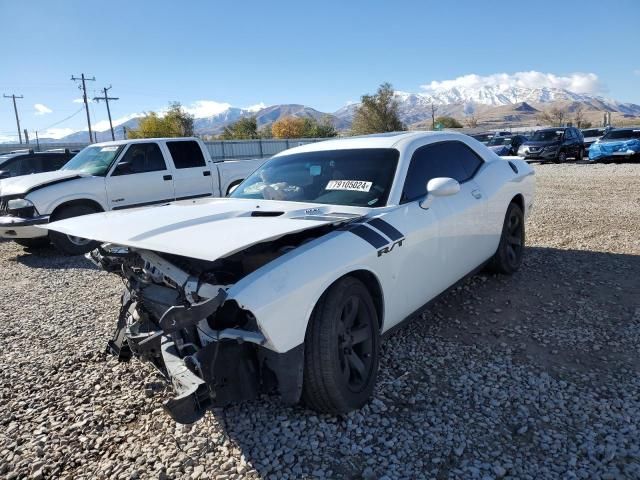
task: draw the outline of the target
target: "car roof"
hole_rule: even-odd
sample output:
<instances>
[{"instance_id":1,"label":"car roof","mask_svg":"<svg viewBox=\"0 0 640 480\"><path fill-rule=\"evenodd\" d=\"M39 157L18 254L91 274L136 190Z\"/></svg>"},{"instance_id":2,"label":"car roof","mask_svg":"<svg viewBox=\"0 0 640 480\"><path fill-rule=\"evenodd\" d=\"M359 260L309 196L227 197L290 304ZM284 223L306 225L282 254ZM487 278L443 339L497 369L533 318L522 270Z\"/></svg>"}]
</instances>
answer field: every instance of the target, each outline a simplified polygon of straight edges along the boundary
<instances>
[{"instance_id":1,"label":"car roof","mask_svg":"<svg viewBox=\"0 0 640 480\"><path fill-rule=\"evenodd\" d=\"M331 139L318 142L305 144L279 153L278 155L287 155L289 154L316 151L329 150L368 148L396 148L402 143L410 142L422 138L436 140L454 140L463 137L469 139L468 135L457 132L445 131L405 131L403 132L395 132L349 137L344 137ZM296 140L290 140L291 144Z\"/></svg>"},{"instance_id":2,"label":"car roof","mask_svg":"<svg viewBox=\"0 0 640 480\"><path fill-rule=\"evenodd\" d=\"M160 141L164 142L171 141L186 141L188 140L197 141L198 139L194 137L162 137L158 138L148 138L132 139L120 140L104 142L94 143L88 146L104 146L125 145L137 143L146 143L156 141Z\"/></svg>"}]
</instances>

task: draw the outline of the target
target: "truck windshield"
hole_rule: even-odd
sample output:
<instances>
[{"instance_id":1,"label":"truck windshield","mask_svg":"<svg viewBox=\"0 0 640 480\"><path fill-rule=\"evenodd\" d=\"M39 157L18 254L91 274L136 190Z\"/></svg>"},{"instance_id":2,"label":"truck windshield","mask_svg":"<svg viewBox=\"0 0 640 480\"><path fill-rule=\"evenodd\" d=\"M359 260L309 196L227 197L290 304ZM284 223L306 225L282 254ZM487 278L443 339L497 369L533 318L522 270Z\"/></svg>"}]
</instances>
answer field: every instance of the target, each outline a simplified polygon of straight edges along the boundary
<instances>
[{"instance_id":1,"label":"truck windshield","mask_svg":"<svg viewBox=\"0 0 640 480\"><path fill-rule=\"evenodd\" d=\"M354 149L319 151L285 155L271 159L249 177L230 195L234 198L266 199L366 207L379 207L385 205L392 185L399 156L398 149Z\"/></svg>"},{"instance_id":2,"label":"truck windshield","mask_svg":"<svg viewBox=\"0 0 640 480\"><path fill-rule=\"evenodd\" d=\"M121 146L90 146L83 149L67 163L63 166L61 170L74 170L96 176L105 176L108 172L114 160L123 147Z\"/></svg>"}]
</instances>

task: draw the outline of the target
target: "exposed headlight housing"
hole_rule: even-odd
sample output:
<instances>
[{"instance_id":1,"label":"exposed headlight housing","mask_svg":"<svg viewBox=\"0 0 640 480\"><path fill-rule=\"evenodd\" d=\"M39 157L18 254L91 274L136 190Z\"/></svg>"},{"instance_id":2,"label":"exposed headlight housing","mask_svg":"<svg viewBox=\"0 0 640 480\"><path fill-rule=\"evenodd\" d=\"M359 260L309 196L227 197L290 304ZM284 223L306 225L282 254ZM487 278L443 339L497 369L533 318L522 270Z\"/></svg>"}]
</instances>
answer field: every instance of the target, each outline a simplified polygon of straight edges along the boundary
<instances>
[{"instance_id":1,"label":"exposed headlight housing","mask_svg":"<svg viewBox=\"0 0 640 480\"><path fill-rule=\"evenodd\" d=\"M35 216L36 210L34 204L30 200L22 198L12 199L7 202L7 210L12 216L16 216L26 218Z\"/></svg>"}]
</instances>

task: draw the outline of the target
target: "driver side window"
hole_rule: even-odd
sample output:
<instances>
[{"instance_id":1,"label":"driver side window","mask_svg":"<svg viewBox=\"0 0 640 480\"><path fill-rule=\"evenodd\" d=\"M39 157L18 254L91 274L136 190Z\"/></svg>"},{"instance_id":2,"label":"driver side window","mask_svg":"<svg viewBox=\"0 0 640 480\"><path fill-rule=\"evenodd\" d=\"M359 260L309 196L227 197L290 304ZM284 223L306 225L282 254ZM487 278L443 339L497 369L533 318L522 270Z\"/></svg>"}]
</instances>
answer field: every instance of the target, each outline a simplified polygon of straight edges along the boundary
<instances>
[{"instance_id":1,"label":"driver side window","mask_svg":"<svg viewBox=\"0 0 640 480\"><path fill-rule=\"evenodd\" d=\"M400 204L404 204L424 197L426 193L426 186L429 180L440 177L447 177L452 178L462 183L472 178L483 163L479 156L466 145L459 141L445 141L424 146L417 149L413 155L407 173Z\"/></svg>"},{"instance_id":2,"label":"driver side window","mask_svg":"<svg viewBox=\"0 0 640 480\"><path fill-rule=\"evenodd\" d=\"M119 162L113 173L113 176L129 175L134 174L166 170L166 164L159 147L156 143L132 144Z\"/></svg>"}]
</instances>

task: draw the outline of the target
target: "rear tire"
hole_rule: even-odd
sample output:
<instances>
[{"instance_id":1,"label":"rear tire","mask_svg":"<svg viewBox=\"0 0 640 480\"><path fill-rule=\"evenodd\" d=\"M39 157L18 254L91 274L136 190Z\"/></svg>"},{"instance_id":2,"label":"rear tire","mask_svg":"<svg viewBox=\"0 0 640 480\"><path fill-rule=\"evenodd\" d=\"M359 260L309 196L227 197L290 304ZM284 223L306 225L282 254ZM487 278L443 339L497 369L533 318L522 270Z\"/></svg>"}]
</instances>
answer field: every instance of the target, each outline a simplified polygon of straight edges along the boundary
<instances>
[{"instance_id":1,"label":"rear tire","mask_svg":"<svg viewBox=\"0 0 640 480\"><path fill-rule=\"evenodd\" d=\"M46 236L44 237L29 238L17 239L13 240L18 244L26 248L32 249L36 249L45 248L50 245L50 239Z\"/></svg>"},{"instance_id":2,"label":"rear tire","mask_svg":"<svg viewBox=\"0 0 640 480\"><path fill-rule=\"evenodd\" d=\"M516 203L511 203L508 208L506 213L499 245L497 251L491 259L488 265L488 269L496 273L500 273L510 275L517 271L521 264L524 250L525 240L525 234L524 215L521 208Z\"/></svg>"},{"instance_id":3,"label":"rear tire","mask_svg":"<svg viewBox=\"0 0 640 480\"><path fill-rule=\"evenodd\" d=\"M50 231L49 236L51 242L58 250L67 255L80 255L88 252L96 248L100 243L78 237L71 236L58 232ZM94 207L87 205L73 205L62 209L51 221L61 220L90 214L99 212Z\"/></svg>"},{"instance_id":4,"label":"rear tire","mask_svg":"<svg viewBox=\"0 0 640 480\"><path fill-rule=\"evenodd\" d=\"M584 157L584 153L585 153L583 148L580 148L576 157L576 160L579 161L583 161Z\"/></svg>"},{"instance_id":5,"label":"rear tire","mask_svg":"<svg viewBox=\"0 0 640 480\"><path fill-rule=\"evenodd\" d=\"M372 395L378 369L380 333L377 313L370 293L362 282L352 277L345 277L337 282L325 292L314 309L305 339L304 378L302 398L305 404L316 411L331 414L344 414L362 407Z\"/></svg>"}]
</instances>

